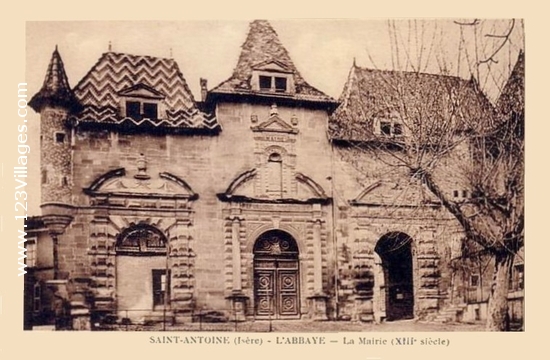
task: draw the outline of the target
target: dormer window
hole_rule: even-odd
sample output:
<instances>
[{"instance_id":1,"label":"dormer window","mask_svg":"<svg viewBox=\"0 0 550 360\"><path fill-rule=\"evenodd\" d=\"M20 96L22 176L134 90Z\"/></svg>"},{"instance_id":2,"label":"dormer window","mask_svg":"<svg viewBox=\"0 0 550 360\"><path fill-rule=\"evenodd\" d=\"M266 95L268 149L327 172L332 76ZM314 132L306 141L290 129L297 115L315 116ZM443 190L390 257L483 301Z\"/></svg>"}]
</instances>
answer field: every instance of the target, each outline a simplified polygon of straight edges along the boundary
<instances>
[{"instance_id":1,"label":"dormer window","mask_svg":"<svg viewBox=\"0 0 550 360\"><path fill-rule=\"evenodd\" d=\"M294 86L293 81L293 72L286 65L276 61L268 61L254 66L251 82L251 86L254 90L262 92L285 93L293 93Z\"/></svg>"},{"instance_id":2,"label":"dormer window","mask_svg":"<svg viewBox=\"0 0 550 360\"><path fill-rule=\"evenodd\" d=\"M136 120L148 119L153 120L158 120L161 116L160 107L165 97L162 93L144 84L139 84L122 90L119 94L121 97L121 116L130 118Z\"/></svg>"},{"instance_id":3,"label":"dormer window","mask_svg":"<svg viewBox=\"0 0 550 360\"><path fill-rule=\"evenodd\" d=\"M153 120L158 118L158 104L150 102L130 101L126 101L126 116L135 120L140 120L145 118Z\"/></svg>"},{"instance_id":4,"label":"dormer window","mask_svg":"<svg viewBox=\"0 0 550 360\"><path fill-rule=\"evenodd\" d=\"M287 92L288 88L287 87L287 77L259 75L259 87L261 91L283 92Z\"/></svg>"},{"instance_id":5,"label":"dormer window","mask_svg":"<svg viewBox=\"0 0 550 360\"><path fill-rule=\"evenodd\" d=\"M378 134L383 136L394 137L398 137L404 135L403 125L399 118L398 114L393 114L388 118L381 119L377 122L379 127L377 130Z\"/></svg>"}]
</instances>

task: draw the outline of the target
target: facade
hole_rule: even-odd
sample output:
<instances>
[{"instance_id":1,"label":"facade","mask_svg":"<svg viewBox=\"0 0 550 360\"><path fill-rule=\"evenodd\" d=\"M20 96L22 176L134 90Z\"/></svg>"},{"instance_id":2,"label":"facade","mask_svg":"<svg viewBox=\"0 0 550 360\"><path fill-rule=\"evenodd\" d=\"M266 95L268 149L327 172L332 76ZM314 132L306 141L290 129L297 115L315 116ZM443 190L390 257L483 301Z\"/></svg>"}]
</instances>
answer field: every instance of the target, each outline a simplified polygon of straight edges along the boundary
<instances>
[{"instance_id":1,"label":"facade","mask_svg":"<svg viewBox=\"0 0 550 360\"><path fill-rule=\"evenodd\" d=\"M74 88L70 88L59 51L55 49L42 88L28 104L41 115L41 137L42 213L28 233L39 234L38 247L47 252L47 270L38 271L29 283L44 284L43 306L53 309L54 319L64 315L72 329L89 329L99 321L140 323L168 318L175 323L197 322L200 314L216 321L285 320L349 320L376 321L434 317L452 305L450 261L464 237L455 221L421 185L410 181L410 175L399 170L388 171L387 153L367 147L358 152L356 144L381 143L389 136L406 136L406 127L392 116L391 106L382 106L389 96L378 83L384 73L353 67L341 98L337 101L306 83L268 21L253 21L232 76L210 90L206 80L201 80L201 101L195 100L175 60L109 52L104 54ZM437 88L452 88L457 97L468 100L468 108L483 109L463 116L484 116L493 109L472 81L422 74L422 83L430 82ZM468 196L459 179L449 177L444 190L457 197ZM449 159L468 159L460 150ZM59 299L59 305L52 306L49 299ZM366 90L373 101L363 101Z\"/></svg>"}]
</instances>

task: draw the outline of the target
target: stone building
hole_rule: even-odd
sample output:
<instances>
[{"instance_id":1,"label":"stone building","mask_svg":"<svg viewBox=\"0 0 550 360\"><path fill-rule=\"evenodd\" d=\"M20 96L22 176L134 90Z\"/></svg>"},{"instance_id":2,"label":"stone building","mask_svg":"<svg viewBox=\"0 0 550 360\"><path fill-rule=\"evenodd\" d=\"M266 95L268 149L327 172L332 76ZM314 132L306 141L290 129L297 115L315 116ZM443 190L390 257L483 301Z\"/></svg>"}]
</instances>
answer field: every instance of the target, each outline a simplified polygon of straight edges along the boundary
<instances>
[{"instance_id":1,"label":"stone building","mask_svg":"<svg viewBox=\"0 0 550 360\"><path fill-rule=\"evenodd\" d=\"M388 165L388 150L361 145L384 143L384 139L407 136L407 126L396 117L387 101L396 97L384 83L386 76L405 78L411 87L441 91L433 111L447 107L445 89L461 100L463 117L470 121L481 121L477 117L489 115L493 108L472 81L433 75L383 72L353 67L339 101L307 84L268 22L253 21L232 75L213 89L201 78L202 98L196 101L174 59L105 52L76 86L70 88L59 51L54 50L42 88L28 104L41 115L41 160L42 212L28 232L41 234L37 245L49 254L48 272L40 278L50 298L62 299L73 328L88 329L98 319L111 316L137 323L168 315L174 323L195 321L197 312L216 314L217 320L316 319L377 321L433 316L450 305L451 276L448 264L462 238L460 228L428 192L397 167ZM467 190L447 171L457 160L468 161L463 148L449 158L444 189L456 198L468 198Z\"/></svg>"}]
</instances>

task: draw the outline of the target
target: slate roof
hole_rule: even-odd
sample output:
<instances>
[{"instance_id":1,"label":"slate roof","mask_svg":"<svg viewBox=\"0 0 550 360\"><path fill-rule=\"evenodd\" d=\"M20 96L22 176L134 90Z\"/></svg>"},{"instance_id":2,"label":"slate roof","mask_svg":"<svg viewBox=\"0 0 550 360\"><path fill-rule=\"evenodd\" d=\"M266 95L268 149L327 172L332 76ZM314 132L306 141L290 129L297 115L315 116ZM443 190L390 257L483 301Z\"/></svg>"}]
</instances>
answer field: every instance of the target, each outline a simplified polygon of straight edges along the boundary
<instances>
[{"instance_id":1,"label":"slate roof","mask_svg":"<svg viewBox=\"0 0 550 360\"><path fill-rule=\"evenodd\" d=\"M108 52L103 54L97 62L75 87L74 92L84 109L74 117L80 123L126 124L139 126L143 124L159 128L176 128L218 130L219 125L214 116L203 113L198 109L192 94L176 62L172 59ZM163 102L166 111L160 111L159 119L147 119L135 120L131 118L122 116L119 108L121 97L131 89L147 89L152 93L164 98Z\"/></svg>"},{"instance_id":2,"label":"slate roof","mask_svg":"<svg viewBox=\"0 0 550 360\"><path fill-rule=\"evenodd\" d=\"M525 108L525 94L524 87L525 65L525 55L523 51L520 51L515 65L497 101L496 106L497 111L502 115L508 115L514 112L518 114L523 113Z\"/></svg>"},{"instance_id":3,"label":"slate roof","mask_svg":"<svg viewBox=\"0 0 550 360\"><path fill-rule=\"evenodd\" d=\"M70 87L61 56L56 46L47 69L43 84L39 92L35 94L29 102L29 106L39 113L44 106L60 106L75 111L79 108L79 104Z\"/></svg>"},{"instance_id":4,"label":"slate roof","mask_svg":"<svg viewBox=\"0 0 550 360\"><path fill-rule=\"evenodd\" d=\"M216 87L210 90L209 94L229 94L263 96L286 98L290 98L301 101L311 102L330 103L334 108L337 104L336 100L310 85L306 82L297 69L290 57L288 52L282 44L277 34L268 21L264 20L256 20L251 22L249 32L245 41L241 47L241 52L236 66L231 77L220 84ZM251 80L253 69L257 67L270 62L274 62L283 66L286 72L291 73L295 84L295 93L291 94L272 94L266 95L252 89Z\"/></svg>"},{"instance_id":5,"label":"slate roof","mask_svg":"<svg viewBox=\"0 0 550 360\"><path fill-rule=\"evenodd\" d=\"M524 82L525 70L525 56L522 50L518 56L516 63L496 103L497 120L493 128L495 130L489 135L489 139L493 141L501 141L512 140L507 136L512 135L514 139L524 140L525 124L525 86ZM513 146L520 145L514 142Z\"/></svg>"},{"instance_id":6,"label":"slate roof","mask_svg":"<svg viewBox=\"0 0 550 360\"><path fill-rule=\"evenodd\" d=\"M329 135L333 140L356 141L360 142L376 140L375 119L387 119L392 112L399 114L403 121L412 127L414 123L426 125L431 124L430 128L435 132L439 123L445 123L451 113L456 125L455 129L470 130L478 127L484 123L492 121L494 109L492 105L479 88L475 80L466 80L458 77L414 72L369 69L359 67L353 64L339 101L340 105L331 116L329 122Z\"/></svg>"}]
</instances>

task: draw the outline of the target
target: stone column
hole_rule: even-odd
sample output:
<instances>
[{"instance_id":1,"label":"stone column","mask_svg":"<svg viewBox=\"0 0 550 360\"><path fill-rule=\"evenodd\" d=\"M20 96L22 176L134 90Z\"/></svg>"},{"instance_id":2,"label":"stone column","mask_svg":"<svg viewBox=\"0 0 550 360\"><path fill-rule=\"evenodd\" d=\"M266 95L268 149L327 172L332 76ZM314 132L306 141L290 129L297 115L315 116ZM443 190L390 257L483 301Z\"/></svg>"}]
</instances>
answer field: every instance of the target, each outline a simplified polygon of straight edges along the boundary
<instances>
[{"instance_id":1,"label":"stone column","mask_svg":"<svg viewBox=\"0 0 550 360\"><path fill-rule=\"evenodd\" d=\"M322 263L322 254L321 231L322 219L315 219L313 222L313 250L314 256L313 260L314 266L314 291L313 295L309 297L310 303L310 315L313 320L327 320L326 307L327 297L323 290Z\"/></svg>"},{"instance_id":2,"label":"stone column","mask_svg":"<svg viewBox=\"0 0 550 360\"><path fill-rule=\"evenodd\" d=\"M241 221L245 220L237 216L234 216L227 219L231 221L231 239L232 261L232 292L227 298L231 303L231 307L233 312L232 317L234 321L245 321L246 308L248 297L243 294L242 289L241 247L240 235Z\"/></svg>"},{"instance_id":3,"label":"stone column","mask_svg":"<svg viewBox=\"0 0 550 360\"><path fill-rule=\"evenodd\" d=\"M237 217L232 219L232 264L233 272L232 270L233 289L233 293L242 293L241 265L241 255L239 234L240 232L240 221L242 220Z\"/></svg>"},{"instance_id":4,"label":"stone column","mask_svg":"<svg viewBox=\"0 0 550 360\"><path fill-rule=\"evenodd\" d=\"M175 322L180 323L190 322L192 318L192 314L194 303L194 291L195 287L194 280L194 259L195 255L192 248L192 223L190 219L182 218L184 219L177 219L174 227L170 230L169 242L168 267L170 270L170 309L173 313Z\"/></svg>"},{"instance_id":5,"label":"stone column","mask_svg":"<svg viewBox=\"0 0 550 360\"><path fill-rule=\"evenodd\" d=\"M314 294L317 295L322 294L323 291L322 286L322 260L321 237L321 220L316 220L313 224L313 234L314 256Z\"/></svg>"},{"instance_id":6,"label":"stone column","mask_svg":"<svg viewBox=\"0 0 550 360\"><path fill-rule=\"evenodd\" d=\"M374 319L376 323L380 323L385 319L386 315L385 309L386 299L385 284L384 273L382 264L382 260L378 254L374 253L374 269L373 267L374 276L373 301Z\"/></svg>"}]
</instances>

